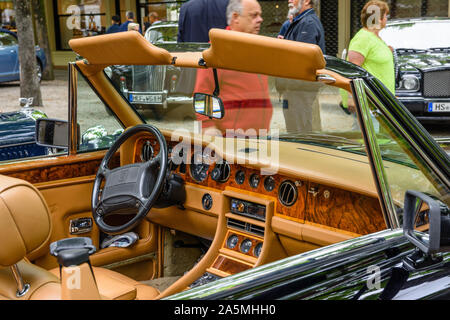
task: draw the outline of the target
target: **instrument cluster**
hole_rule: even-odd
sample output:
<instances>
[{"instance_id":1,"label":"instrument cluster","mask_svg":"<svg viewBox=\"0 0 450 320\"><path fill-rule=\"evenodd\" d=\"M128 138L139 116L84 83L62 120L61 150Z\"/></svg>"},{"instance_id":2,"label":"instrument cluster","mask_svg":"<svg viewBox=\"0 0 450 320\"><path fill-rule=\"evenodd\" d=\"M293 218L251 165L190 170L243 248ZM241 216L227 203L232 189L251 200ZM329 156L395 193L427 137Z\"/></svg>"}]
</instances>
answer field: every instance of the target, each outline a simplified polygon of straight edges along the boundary
<instances>
[{"instance_id":1,"label":"instrument cluster","mask_svg":"<svg viewBox=\"0 0 450 320\"><path fill-rule=\"evenodd\" d=\"M259 240L234 233L230 233L227 238L226 243L226 247L231 250L239 252L243 254L252 256L258 258L260 255L262 250L263 242Z\"/></svg>"}]
</instances>

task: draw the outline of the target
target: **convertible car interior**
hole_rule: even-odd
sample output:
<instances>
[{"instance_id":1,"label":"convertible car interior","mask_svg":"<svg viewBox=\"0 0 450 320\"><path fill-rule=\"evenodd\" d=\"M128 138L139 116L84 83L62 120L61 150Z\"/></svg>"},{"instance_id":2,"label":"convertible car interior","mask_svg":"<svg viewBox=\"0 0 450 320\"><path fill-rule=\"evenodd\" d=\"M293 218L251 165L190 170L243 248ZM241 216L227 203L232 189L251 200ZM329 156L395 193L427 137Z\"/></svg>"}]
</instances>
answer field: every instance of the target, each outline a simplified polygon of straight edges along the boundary
<instances>
[{"instance_id":1,"label":"convertible car interior","mask_svg":"<svg viewBox=\"0 0 450 320\"><path fill-rule=\"evenodd\" d=\"M203 284L287 257L399 225L399 221L389 219L380 201L380 195L360 130L339 137L328 134L321 143L313 143L318 136L291 131L283 116L283 101L292 101L287 91L300 84L309 85L307 92L322 92L320 103L338 107L329 119L344 116L337 99L343 90L352 94L351 81L329 68L319 46L223 30L212 29L210 48L203 51L171 52L148 43L139 33L129 32L71 40L69 45L81 58L69 65L70 77L68 118L59 134L67 136L67 146L59 154L7 163L0 166L0 241L0 299L160 299ZM191 129L179 130L182 122L152 119L135 108L104 71L108 66L124 66L142 67L162 66L197 72L189 93L191 111L195 104L196 120L203 120L203 135L194 122ZM272 129L276 112L280 112L283 129L277 134L256 132L257 138L251 140L251 134L226 134L220 123L228 122L231 115L239 118L246 131L244 116L232 112L228 85L234 94L240 94L232 82L241 73L243 82L261 81L261 86L251 85L240 98L252 90L258 91L249 100L254 101L269 100L273 106ZM86 88L101 102L102 109L124 132L106 148L85 148L81 137L88 125L83 122L96 112L82 114ZM437 193L418 170L394 161L387 170L399 176L415 175L413 181L400 180L391 191L399 213L404 190L413 184ZM48 126L57 133L56 123L43 119L37 125L37 138L48 133ZM264 105L253 110L252 116L259 119L270 110ZM260 121L256 129L267 129L268 125ZM206 123L216 134L205 134ZM326 133L343 128L321 128Z\"/></svg>"}]
</instances>

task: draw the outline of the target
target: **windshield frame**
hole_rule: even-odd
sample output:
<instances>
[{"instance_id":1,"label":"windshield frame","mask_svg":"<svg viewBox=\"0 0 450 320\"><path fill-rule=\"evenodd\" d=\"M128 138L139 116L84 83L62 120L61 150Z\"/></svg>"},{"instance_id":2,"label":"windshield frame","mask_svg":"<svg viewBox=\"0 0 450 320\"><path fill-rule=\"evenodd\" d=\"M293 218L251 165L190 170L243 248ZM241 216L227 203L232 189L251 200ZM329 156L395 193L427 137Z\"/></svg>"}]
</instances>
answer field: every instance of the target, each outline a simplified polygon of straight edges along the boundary
<instances>
[{"instance_id":1,"label":"windshield frame","mask_svg":"<svg viewBox=\"0 0 450 320\"><path fill-rule=\"evenodd\" d=\"M387 90L381 90L385 95L377 94L376 89L379 93L382 86L376 78L370 79L354 79L351 84L356 96L358 119L360 123L367 148L367 153L376 185L383 213L385 217L388 228L400 228L399 219L396 211L396 207L391 190L389 186L388 178L384 166L384 160L377 142L370 109L368 104L369 98L375 106L377 110L398 132L399 136L405 140L408 145L415 152L417 157L426 164L445 186L446 188L450 188L448 174L439 167L427 151L428 148L424 149L418 142L418 134L424 138L444 156L443 164L448 166L450 162L448 156L440 149L432 138L427 139L429 135L422 127L422 130L414 130L420 128L402 125L402 122L398 120L396 112L389 109L390 103L383 99L390 95ZM408 115L404 110L400 108L400 115ZM413 130L414 131L406 131L405 128Z\"/></svg>"}]
</instances>

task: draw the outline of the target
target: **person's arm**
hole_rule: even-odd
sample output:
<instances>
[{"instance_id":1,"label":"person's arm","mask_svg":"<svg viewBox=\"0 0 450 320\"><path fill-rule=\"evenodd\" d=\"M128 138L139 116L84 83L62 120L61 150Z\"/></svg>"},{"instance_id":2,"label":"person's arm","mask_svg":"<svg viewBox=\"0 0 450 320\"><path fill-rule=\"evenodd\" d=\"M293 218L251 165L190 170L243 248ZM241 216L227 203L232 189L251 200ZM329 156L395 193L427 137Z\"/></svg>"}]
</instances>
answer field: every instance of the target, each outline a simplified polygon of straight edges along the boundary
<instances>
[{"instance_id":1,"label":"person's arm","mask_svg":"<svg viewBox=\"0 0 450 320\"><path fill-rule=\"evenodd\" d=\"M361 67L365 60L365 56L360 53L359 52L350 50L348 54L348 61L353 63Z\"/></svg>"}]
</instances>

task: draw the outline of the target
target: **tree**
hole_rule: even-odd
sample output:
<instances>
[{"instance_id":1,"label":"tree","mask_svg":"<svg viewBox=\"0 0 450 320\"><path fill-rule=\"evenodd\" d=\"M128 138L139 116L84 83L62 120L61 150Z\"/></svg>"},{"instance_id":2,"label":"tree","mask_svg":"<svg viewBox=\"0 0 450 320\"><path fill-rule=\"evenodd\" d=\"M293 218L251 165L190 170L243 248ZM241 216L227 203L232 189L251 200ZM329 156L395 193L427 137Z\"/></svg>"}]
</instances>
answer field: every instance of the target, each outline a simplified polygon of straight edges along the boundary
<instances>
[{"instance_id":1,"label":"tree","mask_svg":"<svg viewBox=\"0 0 450 320\"><path fill-rule=\"evenodd\" d=\"M16 23L18 40L20 72L20 96L27 98L33 97L33 106L42 106L42 100L39 80L37 74L37 70L38 64L35 51L35 47L34 34L31 11L31 2L27 0L13 0L16 16Z\"/></svg>"},{"instance_id":2,"label":"tree","mask_svg":"<svg viewBox=\"0 0 450 320\"><path fill-rule=\"evenodd\" d=\"M48 39L48 35L46 21L44 5L43 0L33 0L32 3L35 20L35 24L37 39L38 44L42 50L44 50L47 63L43 71L42 79L47 80L54 80L54 75L53 66L50 48Z\"/></svg>"}]
</instances>

